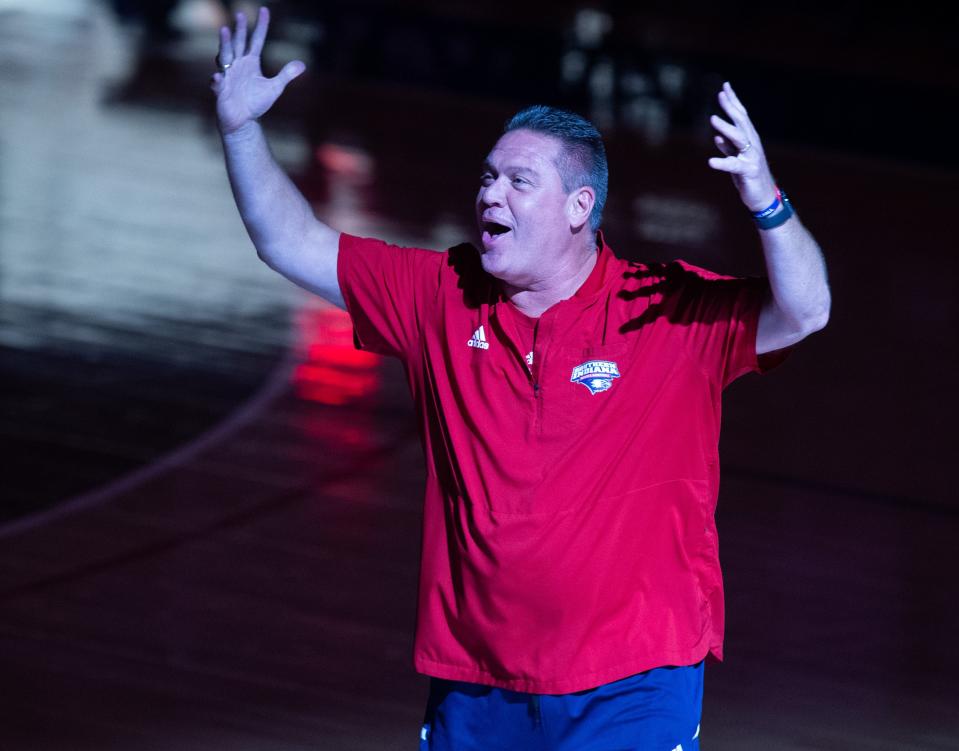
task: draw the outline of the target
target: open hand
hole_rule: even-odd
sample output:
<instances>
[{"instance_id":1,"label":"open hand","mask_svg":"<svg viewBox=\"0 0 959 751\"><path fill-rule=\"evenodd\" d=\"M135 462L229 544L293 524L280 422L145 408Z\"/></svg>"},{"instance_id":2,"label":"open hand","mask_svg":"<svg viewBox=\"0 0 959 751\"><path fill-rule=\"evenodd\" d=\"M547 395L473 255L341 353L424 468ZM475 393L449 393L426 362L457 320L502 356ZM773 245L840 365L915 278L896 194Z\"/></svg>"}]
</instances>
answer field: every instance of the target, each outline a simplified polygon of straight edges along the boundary
<instances>
[{"instance_id":1,"label":"open hand","mask_svg":"<svg viewBox=\"0 0 959 751\"><path fill-rule=\"evenodd\" d=\"M709 167L729 173L745 205L753 212L761 211L770 205L776 197L775 181L771 173L758 135L744 107L727 81L718 95L720 105L733 122L731 123L715 115L711 116L710 122L721 135L714 135L714 142L725 157L713 157L708 160Z\"/></svg>"},{"instance_id":2,"label":"open hand","mask_svg":"<svg viewBox=\"0 0 959 751\"><path fill-rule=\"evenodd\" d=\"M241 12L236 15L236 31L232 35L228 26L221 27L217 63L220 70L211 77L211 87L217 97L216 109L221 133L226 136L249 122L255 120L267 112L285 89L288 83L305 70L304 63L297 60L287 63L273 79L264 77L261 70L260 57L269 24L269 10L265 7L260 7L257 22L247 50L247 24L245 14Z\"/></svg>"}]
</instances>

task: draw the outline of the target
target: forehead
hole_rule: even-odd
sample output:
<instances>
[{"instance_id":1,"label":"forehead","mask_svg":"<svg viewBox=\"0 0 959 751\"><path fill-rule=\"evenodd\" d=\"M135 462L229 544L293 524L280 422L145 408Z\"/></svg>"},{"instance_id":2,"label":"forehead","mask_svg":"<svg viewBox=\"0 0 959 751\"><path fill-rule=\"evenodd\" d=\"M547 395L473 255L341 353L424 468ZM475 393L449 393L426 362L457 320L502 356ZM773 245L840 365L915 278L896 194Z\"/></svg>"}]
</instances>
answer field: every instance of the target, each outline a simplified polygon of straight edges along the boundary
<instances>
[{"instance_id":1,"label":"forehead","mask_svg":"<svg viewBox=\"0 0 959 751\"><path fill-rule=\"evenodd\" d=\"M523 129L519 129L503 134L487 156L487 163L500 169L511 167L529 168L542 173L552 172L558 174L557 164L563 144L555 137L545 134Z\"/></svg>"}]
</instances>

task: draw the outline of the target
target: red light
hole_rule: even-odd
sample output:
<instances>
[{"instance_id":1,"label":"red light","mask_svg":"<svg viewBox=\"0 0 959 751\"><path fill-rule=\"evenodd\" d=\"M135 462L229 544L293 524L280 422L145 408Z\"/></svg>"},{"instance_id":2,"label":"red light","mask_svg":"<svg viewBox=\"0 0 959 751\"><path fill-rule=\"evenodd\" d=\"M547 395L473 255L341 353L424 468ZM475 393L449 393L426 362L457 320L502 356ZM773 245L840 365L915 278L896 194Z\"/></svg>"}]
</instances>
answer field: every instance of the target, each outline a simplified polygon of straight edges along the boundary
<instances>
[{"instance_id":1,"label":"red light","mask_svg":"<svg viewBox=\"0 0 959 751\"><path fill-rule=\"evenodd\" d=\"M293 382L296 394L301 398L331 405L343 405L375 392L379 386L378 356L355 348L353 342L352 323L347 313L332 307L304 309L298 316L299 348L305 355L305 360L294 369Z\"/></svg>"}]
</instances>

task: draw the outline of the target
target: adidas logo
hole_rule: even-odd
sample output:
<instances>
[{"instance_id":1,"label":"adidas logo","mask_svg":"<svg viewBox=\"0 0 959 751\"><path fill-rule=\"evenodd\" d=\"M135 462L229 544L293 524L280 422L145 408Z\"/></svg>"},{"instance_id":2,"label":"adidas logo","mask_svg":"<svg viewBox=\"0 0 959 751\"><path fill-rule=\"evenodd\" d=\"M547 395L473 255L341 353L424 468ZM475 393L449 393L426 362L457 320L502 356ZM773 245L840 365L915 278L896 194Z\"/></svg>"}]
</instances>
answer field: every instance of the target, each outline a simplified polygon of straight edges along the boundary
<instances>
[{"instance_id":1,"label":"adidas logo","mask_svg":"<svg viewBox=\"0 0 959 751\"><path fill-rule=\"evenodd\" d=\"M468 347L473 347L485 350L489 349L489 344L486 338L483 324L477 328L467 343Z\"/></svg>"}]
</instances>

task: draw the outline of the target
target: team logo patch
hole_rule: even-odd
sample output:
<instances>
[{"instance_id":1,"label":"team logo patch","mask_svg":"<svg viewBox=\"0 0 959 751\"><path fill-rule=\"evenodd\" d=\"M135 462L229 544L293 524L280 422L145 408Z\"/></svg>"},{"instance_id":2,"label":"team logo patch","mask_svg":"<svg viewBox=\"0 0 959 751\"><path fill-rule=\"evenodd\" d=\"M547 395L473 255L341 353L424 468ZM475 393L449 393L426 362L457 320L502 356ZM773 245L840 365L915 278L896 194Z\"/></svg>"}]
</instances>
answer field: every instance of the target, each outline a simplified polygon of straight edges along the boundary
<instances>
[{"instance_id":1,"label":"team logo patch","mask_svg":"<svg viewBox=\"0 0 959 751\"><path fill-rule=\"evenodd\" d=\"M593 395L610 389L614 378L621 377L616 362L601 360L590 360L574 367L572 371L570 381L574 383L579 383L588 389Z\"/></svg>"}]
</instances>

